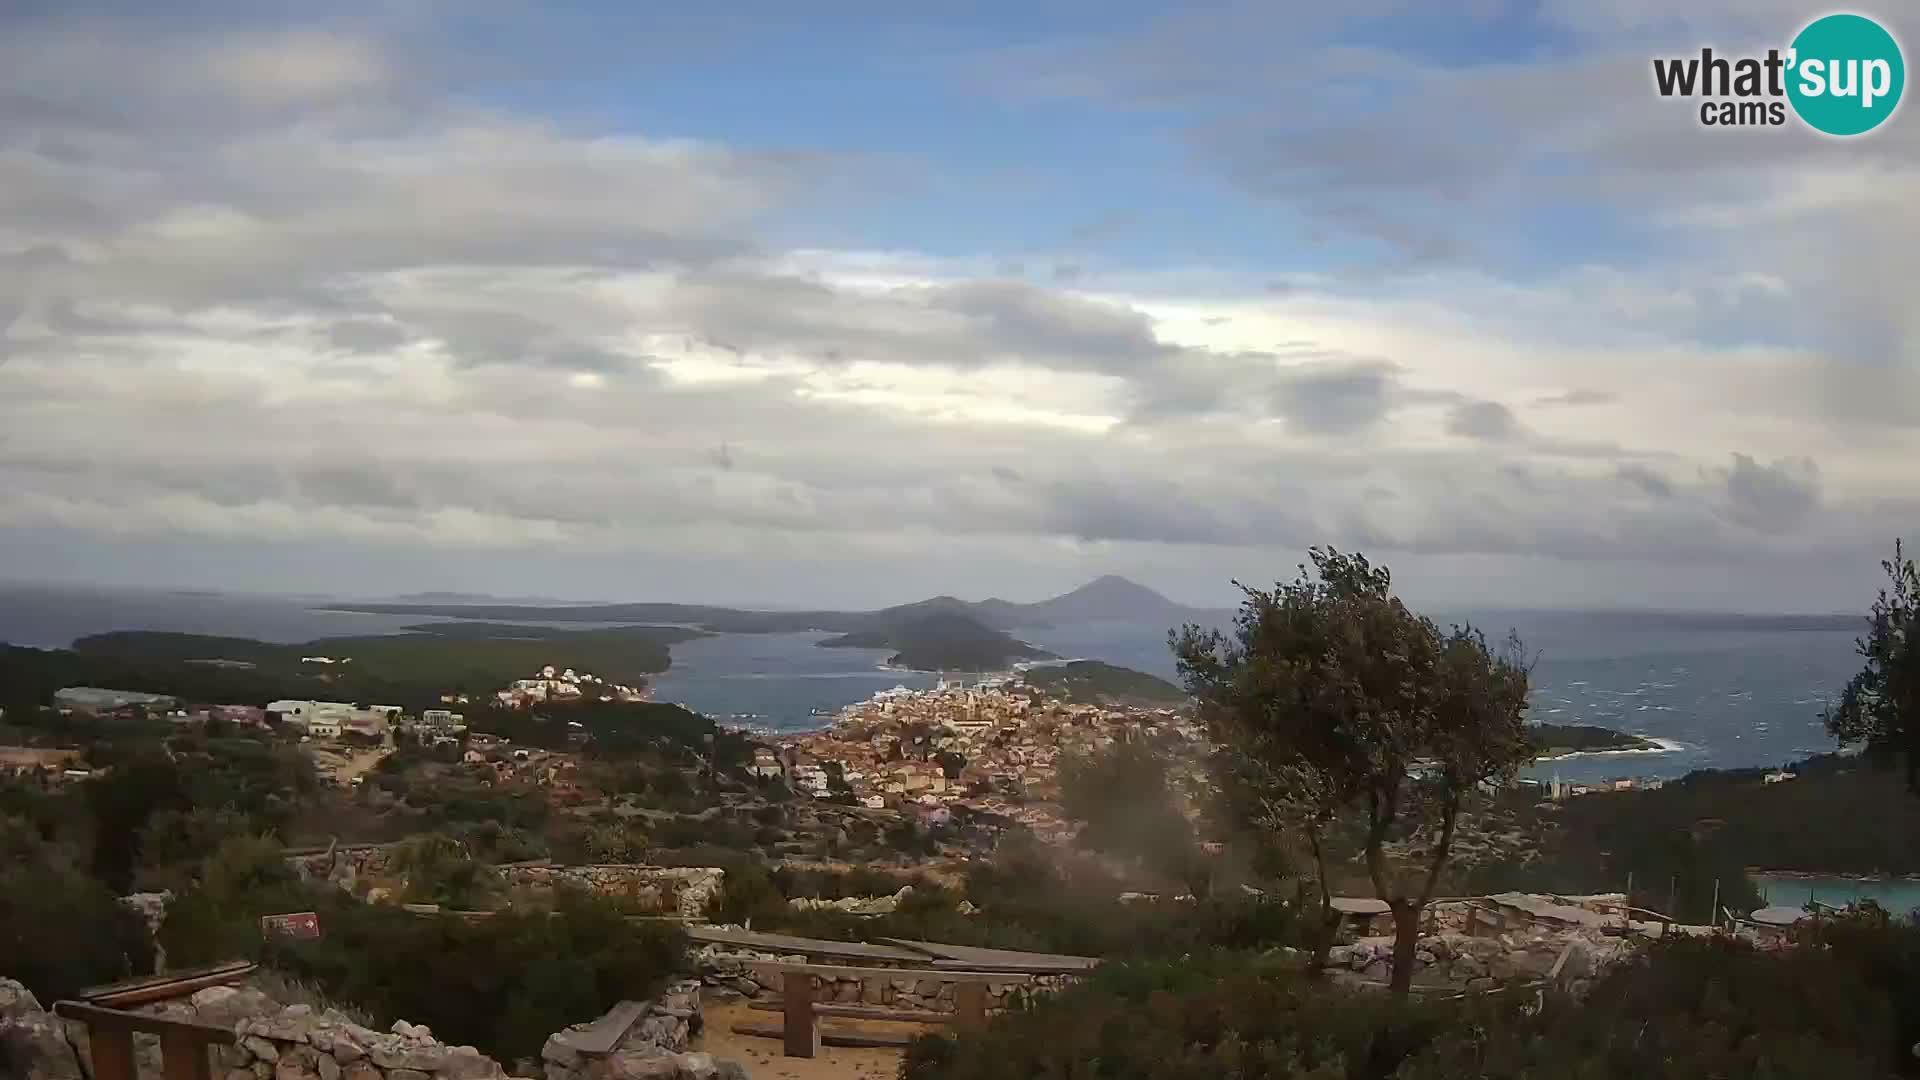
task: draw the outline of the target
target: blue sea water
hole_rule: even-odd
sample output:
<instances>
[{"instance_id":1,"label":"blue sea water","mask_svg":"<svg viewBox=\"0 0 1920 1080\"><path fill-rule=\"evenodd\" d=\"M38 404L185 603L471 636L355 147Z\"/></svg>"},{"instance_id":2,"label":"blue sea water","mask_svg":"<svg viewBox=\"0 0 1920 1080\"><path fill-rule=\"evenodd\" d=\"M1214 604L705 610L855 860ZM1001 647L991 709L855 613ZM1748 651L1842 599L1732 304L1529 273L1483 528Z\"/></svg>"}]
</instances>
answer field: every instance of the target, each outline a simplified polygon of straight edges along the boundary
<instances>
[{"instance_id":1,"label":"blue sea water","mask_svg":"<svg viewBox=\"0 0 1920 1080\"><path fill-rule=\"evenodd\" d=\"M1517 629L1534 659L1532 713L1535 721L1600 725L1662 740L1659 753L1585 755L1539 764L1530 774L1582 782L1625 776L1678 776L1696 768L1773 766L1834 748L1821 727L1821 711L1858 667L1851 630L1702 629L1687 621L1565 612L1485 612L1471 616L1490 636ZM933 676L884 669L885 651L817 648L818 634L712 636L673 646L673 669L656 679L655 695L733 723L774 731L803 730L823 724L823 715L895 685L930 686ZM294 642L332 635L396 632L422 618L317 611L318 598L0 585L0 641L44 647L62 647L81 635L118 629L169 630ZM1166 677L1176 677L1164 627L1108 621L1023 630L1025 639L1064 657L1098 659Z\"/></svg>"},{"instance_id":2,"label":"blue sea water","mask_svg":"<svg viewBox=\"0 0 1920 1080\"><path fill-rule=\"evenodd\" d=\"M720 635L688 641L672 646L672 669L654 679L654 700L679 703L729 725L772 731L804 730L824 725L841 707L898 685L921 690L934 684L934 675L884 668L890 649L817 648L816 643L834 635L823 633L756 634Z\"/></svg>"}]
</instances>

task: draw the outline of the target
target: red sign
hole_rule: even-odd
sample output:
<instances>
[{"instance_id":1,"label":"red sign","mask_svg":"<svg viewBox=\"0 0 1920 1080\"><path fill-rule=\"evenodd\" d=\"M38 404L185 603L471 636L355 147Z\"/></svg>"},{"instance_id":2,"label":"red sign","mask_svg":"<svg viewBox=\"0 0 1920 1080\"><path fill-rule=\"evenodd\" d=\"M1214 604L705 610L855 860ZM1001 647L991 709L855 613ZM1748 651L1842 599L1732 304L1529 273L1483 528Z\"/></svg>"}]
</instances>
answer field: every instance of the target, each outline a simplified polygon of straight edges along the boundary
<instances>
[{"instance_id":1,"label":"red sign","mask_svg":"<svg viewBox=\"0 0 1920 1080\"><path fill-rule=\"evenodd\" d=\"M302 912L262 916L260 920L261 930L264 936L281 937L297 940L317 940L321 935L317 914L313 912Z\"/></svg>"}]
</instances>

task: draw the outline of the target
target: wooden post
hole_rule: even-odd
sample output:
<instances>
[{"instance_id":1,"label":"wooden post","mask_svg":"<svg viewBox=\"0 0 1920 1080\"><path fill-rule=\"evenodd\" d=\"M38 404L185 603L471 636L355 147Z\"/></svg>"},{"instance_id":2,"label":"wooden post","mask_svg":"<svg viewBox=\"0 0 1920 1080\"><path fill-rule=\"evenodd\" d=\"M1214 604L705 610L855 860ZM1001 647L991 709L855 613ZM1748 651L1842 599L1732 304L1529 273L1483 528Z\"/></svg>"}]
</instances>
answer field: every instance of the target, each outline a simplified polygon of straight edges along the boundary
<instances>
[{"instance_id":1,"label":"wooden post","mask_svg":"<svg viewBox=\"0 0 1920 1080\"><path fill-rule=\"evenodd\" d=\"M985 1026L985 1019L987 995L987 984L980 982L966 982L955 985L955 999L956 1027L962 1030L978 1030Z\"/></svg>"},{"instance_id":2,"label":"wooden post","mask_svg":"<svg viewBox=\"0 0 1920 1080\"><path fill-rule=\"evenodd\" d=\"M165 1080L211 1080L207 1043L190 1030L170 1029L161 1034L161 1046L163 1061L163 1073Z\"/></svg>"},{"instance_id":3,"label":"wooden post","mask_svg":"<svg viewBox=\"0 0 1920 1080\"><path fill-rule=\"evenodd\" d=\"M1714 885L1712 908L1710 914L1713 924L1717 930L1719 923L1719 915L1721 908L1719 903L1720 887L1720 881L1716 877Z\"/></svg>"},{"instance_id":4,"label":"wooden post","mask_svg":"<svg viewBox=\"0 0 1920 1080\"><path fill-rule=\"evenodd\" d=\"M88 1034L93 1080L137 1080L131 1029L100 1028L89 1025Z\"/></svg>"},{"instance_id":5,"label":"wooden post","mask_svg":"<svg viewBox=\"0 0 1920 1080\"><path fill-rule=\"evenodd\" d=\"M813 975L801 972L785 972L783 980L785 1057L814 1058L818 1052L819 1040L813 1008Z\"/></svg>"}]
</instances>

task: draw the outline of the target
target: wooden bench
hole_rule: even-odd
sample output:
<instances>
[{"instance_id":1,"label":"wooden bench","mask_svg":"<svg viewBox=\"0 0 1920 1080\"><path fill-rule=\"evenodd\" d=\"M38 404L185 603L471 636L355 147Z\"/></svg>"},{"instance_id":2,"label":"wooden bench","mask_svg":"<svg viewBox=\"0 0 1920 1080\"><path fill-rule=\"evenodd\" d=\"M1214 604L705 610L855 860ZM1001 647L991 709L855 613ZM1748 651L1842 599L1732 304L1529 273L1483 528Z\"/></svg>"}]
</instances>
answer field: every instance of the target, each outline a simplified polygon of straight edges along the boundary
<instances>
[{"instance_id":1,"label":"wooden bench","mask_svg":"<svg viewBox=\"0 0 1920 1080\"><path fill-rule=\"evenodd\" d=\"M56 1001L53 1011L60 1018L82 1022L87 1027L93 1080L137 1080L132 1035L137 1032L159 1035L165 1080L211 1080L208 1048L215 1045L231 1045L237 1040L233 1030L178 1021L74 1001Z\"/></svg>"},{"instance_id":2,"label":"wooden bench","mask_svg":"<svg viewBox=\"0 0 1920 1080\"><path fill-rule=\"evenodd\" d=\"M747 964L763 982L777 979L782 988L782 1002L766 1008L784 1013L783 1026L735 1024L735 1033L783 1039L785 1057L813 1058L821 1045L856 1046L904 1046L909 1040L899 1035L820 1031L815 1019L819 1016L839 1016L847 1018L941 1024L950 1023L966 1029L984 1026L989 983L1028 984L1034 975L1021 972L899 968L874 968L769 962ZM955 1010L953 1014L818 1001L814 995L814 979L915 979L955 985Z\"/></svg>"}]
</instances>

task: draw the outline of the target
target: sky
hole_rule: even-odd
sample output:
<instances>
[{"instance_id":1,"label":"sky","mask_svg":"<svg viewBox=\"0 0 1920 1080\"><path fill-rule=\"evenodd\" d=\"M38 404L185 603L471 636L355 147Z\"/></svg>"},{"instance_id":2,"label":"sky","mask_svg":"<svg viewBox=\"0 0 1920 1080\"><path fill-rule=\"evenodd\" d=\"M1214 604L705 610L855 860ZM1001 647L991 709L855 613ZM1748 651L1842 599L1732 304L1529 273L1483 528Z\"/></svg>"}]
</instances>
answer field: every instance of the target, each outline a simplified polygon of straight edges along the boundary
<instances>
[{"instance_id":1,"label":"sky","mask_svg":"<svg viewBox=\"0 0 1920 1080\"><path fill-rule=\"evenodd\" d=\"M446 590L586 599L868 606L942 594L1032 600L1117 572L1192 604L1231 603L1234 582L1289 578L1311 544L1357 549L1393 568L1402 595L1429 605L1863 611L1896 535L1920 540L1920 122L1909 105L1868 137L1827 139L1801 127L1712 130L1652 89L1652 57L1782 47L1821 7L1783 0L1138 3L901 4L384 2L14 0L0 7L0 579L364 595ZM1915 43L1911 11L1858 9Z\"/></svg>"}]
</instances>

